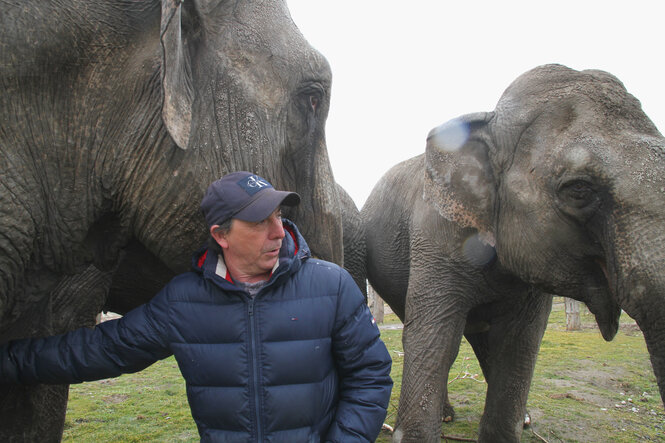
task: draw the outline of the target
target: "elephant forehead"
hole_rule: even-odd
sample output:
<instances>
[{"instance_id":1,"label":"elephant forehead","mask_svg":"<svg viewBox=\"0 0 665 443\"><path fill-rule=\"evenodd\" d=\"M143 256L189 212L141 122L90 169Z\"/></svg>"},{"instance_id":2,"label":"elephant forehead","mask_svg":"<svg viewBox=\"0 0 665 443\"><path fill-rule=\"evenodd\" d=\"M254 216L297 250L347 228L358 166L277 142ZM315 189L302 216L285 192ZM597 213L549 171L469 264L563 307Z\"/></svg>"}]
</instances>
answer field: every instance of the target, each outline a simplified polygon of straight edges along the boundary
<instances>
[{"instance_id":1,"label":"elephant forehead","mask_svg":"<svg viewBox=\"0 0 665 443\"><path fill-rule=\"evenodd\" d=\"M626 146L626 151L623 156L623 164L630 164L630 172L638 184L644 186L657 185L663 187L665 179L665 153L663 149L665 146L665 140L647 136L633 139L629 146Z\"/></svg>"},{"instance_id":2,"label":"elephant forehead","mask_svg":"<svg viewBox=\"0 0 665 443\"><path fill-rule=\"evenodd\" d=\"M574 168L582 168L590 162L591 158L590 152L586 149L580 146L574 146L565 152L564 156L566 161Z\"/></svg>"},{"instance_id":3,"label":"elephant forehead","mask_svg":"<svg viewBox=\"0 0 665 443\"><path fill-rule=\"evenodd\" d=\"M288 10L282 1L270 2L242 2L232 10L228 11L222 8L214 14L203 15L201 19L207 47L215 48L219 57L230 57L236 60L246 60L255 63L263 61L269 61L271 65L279 65L279 59L283 59L285 63L289 64L295 61L307 61L313 64L313 71L326 68L324 57L307 42L290 18Z\"/></svg>"},{"instance_id":4,"label":"elephant forehead","mask_svg":"<svg viewBox=\"0 0 665 443\"><path fill-rule=\"evenodd\" d=\"M657 183L662 183L665 176L665 153L663 140L655 137L638 134L621 134L617 136L586 136L575 139L564 145L560 152L561 160L555 169L559 175L563 172L571 172L588 173L593 177L609 182L616 182L615 186L646 186Z\"/></svg>"},{"instance_id":5,"label":"elephant forehead","mask_svg":"<svg viewBox=\"0 0 665 443\"><path fill-rule=\"evenodd\" d=\"M279 29L262 30L242 24L232 24L209 45L216 49L210 54L212 59L203 64L204 70L222 84L233 81L240 85L239 89L247 93L255 93L273 105L277 102L291 99L291 94L307 82L317 82L325 91L329 91L333 75L326 59L306 42L300 33L285 24Z\"/></svg>"},{"instance_id":6,"label":"elephant forehead","mask_svg":"<svg viewBox=\"0 0 665 443\"><path fill-rule=\"evenodd\" d=\"M611 149L611 143L600 138L589 136L583 136L569 139L552 152L550 160L545 163L549 166L555 177L560 177L573 174L586 174L606 180L611 169L611 165L616 165L621 159L619 153Z\"/></svg>"}]
</instances>

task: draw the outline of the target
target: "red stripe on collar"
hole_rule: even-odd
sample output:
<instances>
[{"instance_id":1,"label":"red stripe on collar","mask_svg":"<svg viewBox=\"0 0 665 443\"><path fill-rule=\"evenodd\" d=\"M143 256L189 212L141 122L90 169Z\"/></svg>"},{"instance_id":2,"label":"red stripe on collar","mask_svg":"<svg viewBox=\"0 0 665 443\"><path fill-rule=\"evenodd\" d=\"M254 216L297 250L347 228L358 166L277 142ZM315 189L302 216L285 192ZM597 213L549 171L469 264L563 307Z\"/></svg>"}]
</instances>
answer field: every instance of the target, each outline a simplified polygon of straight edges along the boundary
<instances>
[{"instance_id":1,"label":"red stripe on collar","mask_svg":"<svg viewBox=\"0 0 665 443\"><path fill-rule=\"evenodd\" d=\"M294 233L290 228L285 226L284 228L290 235L293 240L295 247L294 257L296 255L299 249L299 246Z\"/></svg>"},{"instance_id":2,"label":"red stripe on collar","mask_svg":"<svg viewBox=\"0 0 665 443\"><path fill-rule=\"evenodd\" d=\"M206 248L206 250L199 258L197 264L199 268L203 268L203 265L207 256L208 251Z\"/></svg>"}]
</instances>

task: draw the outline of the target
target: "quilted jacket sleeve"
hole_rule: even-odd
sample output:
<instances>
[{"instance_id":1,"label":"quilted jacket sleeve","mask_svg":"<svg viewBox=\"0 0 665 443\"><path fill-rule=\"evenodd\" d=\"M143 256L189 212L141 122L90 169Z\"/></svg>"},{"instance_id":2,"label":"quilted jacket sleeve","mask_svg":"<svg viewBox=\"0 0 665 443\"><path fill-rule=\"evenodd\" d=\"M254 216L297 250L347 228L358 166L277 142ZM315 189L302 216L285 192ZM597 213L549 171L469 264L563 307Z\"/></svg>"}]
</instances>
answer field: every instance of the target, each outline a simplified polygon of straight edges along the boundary
<instances>
[{"instance_id":1,"label":"quilted jacket sleeve","mask_svg":"<svg viewBox=\"0 0 665 443\"><path fill-rule=\"evenodd\" d=\"M390 377L391 363L390 355L380 337L379 331L360 291L348 273L343 271L338 302L333 349L340 379L340 398L335 417L326 437L327 442L373 442L377 438L385 418L392 387L392 381Z\"/></svg>"},{"instance_id":2,"label":"quilted jacket sleeve","mask_svg":"<svg viewBox=\"0 0 665 443\"><path fill-rule=\"evenodd\" d=\"M125 373L136 372L171 354L167 339L167 319L168 309L164 290L150 302L136 308L120 319L104 322L93 328L81 328L64 334L49 337L14 340L0 347L0 382L31 384L41 383L52 384L68 384L114 377Z\"/></svg>"}]
</instances>

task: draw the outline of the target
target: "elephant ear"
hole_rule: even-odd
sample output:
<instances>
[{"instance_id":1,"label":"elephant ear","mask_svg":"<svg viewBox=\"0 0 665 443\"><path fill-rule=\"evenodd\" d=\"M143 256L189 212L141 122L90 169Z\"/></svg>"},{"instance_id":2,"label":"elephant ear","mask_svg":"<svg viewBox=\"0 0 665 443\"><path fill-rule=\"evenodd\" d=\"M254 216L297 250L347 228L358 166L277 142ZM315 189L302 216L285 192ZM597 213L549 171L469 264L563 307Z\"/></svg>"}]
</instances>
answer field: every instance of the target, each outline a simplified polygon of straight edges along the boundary
<instances>
[{"instance_id":1,"label":"elephant ear","mask_svg":"<svg viewBox=\"0 0 665 443\"><path fill-rule=\"evenodd\" d=\"M424 198L437 209L441 216L463 227L477 228L481 240L486 244L493 247L495 243L492 219L493 204L496 191L494 176L490 162L490 149L491 145L487 124L494 113L475 113L456 118L432 130L428 136L426 149Z\"/></svg>"},{"instance_id":2,"label":"elephant ear","mask_svg":"<svg viewBox=\"0 0 665 443\"><path fill-rule=\"evenodd\" d=\"M182 0L162 0L160 35L163 53L162 62L162 88L163 94L162 117L169 134L180 148L187 149L190 136L192 115L193 92L189 57L183 40L182 15Z\"/></svg>"}]
</instances>

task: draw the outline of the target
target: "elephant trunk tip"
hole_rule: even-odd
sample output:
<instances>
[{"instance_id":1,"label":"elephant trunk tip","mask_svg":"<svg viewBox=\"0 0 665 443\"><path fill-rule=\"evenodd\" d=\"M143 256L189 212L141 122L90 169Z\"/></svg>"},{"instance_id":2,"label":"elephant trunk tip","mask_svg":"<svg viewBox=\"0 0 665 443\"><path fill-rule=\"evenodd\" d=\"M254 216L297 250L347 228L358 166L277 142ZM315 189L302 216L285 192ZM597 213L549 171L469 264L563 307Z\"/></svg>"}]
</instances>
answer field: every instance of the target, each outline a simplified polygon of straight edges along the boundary
<instances>
[{"instance_id":1,"label":"elephant trunk tip","mask_svg":"<svg viewBox=\"0 0 665 443\"><path fill-rule=\"evenodd\" d=\"M615 321L605 322L601 323L597 318L597 322L602 336L605 341L609 342L613 340L616 335L618 331L619 325L618 316Z\"/></svg>"}]
</instances>

